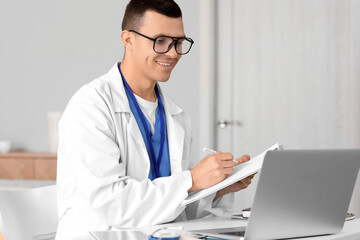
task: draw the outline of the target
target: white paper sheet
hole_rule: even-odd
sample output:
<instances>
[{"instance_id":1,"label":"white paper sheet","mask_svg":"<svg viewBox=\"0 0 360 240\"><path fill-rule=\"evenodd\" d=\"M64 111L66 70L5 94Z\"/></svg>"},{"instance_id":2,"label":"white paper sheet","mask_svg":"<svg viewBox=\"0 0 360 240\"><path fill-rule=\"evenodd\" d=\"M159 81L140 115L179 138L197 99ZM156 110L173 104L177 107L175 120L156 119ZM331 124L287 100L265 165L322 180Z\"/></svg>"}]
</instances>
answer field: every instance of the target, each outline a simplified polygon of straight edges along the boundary
<instances>
[{"instance_id":1,"label":"white paper sheet","mask_svg":"<svg viewBox=\"0 0 360 240\"><path fill-rule=\"evenodd\" d=\"M257 172L261 169L264 158L267 151L272 150L279 149L279 145L277 143L272 146L246 163L241 164L234 167L234 172L221 182L211 187L201 190L195 192L190 195L183 201L181 205L184 206L207 196L220 190L228 186Z\"/></svg>"}]
</instances>

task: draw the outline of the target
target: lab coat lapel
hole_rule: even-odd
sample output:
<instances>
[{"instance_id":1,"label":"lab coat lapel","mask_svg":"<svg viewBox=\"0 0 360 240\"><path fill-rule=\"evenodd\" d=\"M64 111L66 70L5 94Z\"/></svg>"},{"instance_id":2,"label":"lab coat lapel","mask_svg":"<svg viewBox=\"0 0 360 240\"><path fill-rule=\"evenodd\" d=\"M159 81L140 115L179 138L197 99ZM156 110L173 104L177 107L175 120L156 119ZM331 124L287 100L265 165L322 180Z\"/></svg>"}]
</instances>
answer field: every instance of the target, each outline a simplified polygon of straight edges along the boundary
<instances>
[{"instance_id":1,"label":"lab coat lapel","mask_svg":"<svg viewBox=\"0 0 360 240\"><path fill-rule=\"evenodd\" d=\"M137 124L135 117L132 113L130 108L128 99L125 90L122 80L121 76L118 69L118 64L115 64L106 76L109 78L110 83L113 92L112 96L114 100L114 107L116 112L121 113L129 114L129 123L127 126L127 130L133 138L132 140L137 143L139 147L138 149L141 153L144 163L149 169L150 165L150 159L147 153L146 147L140 130Z\"/></svg>"},{"instance_id":2,"label":"lab coat lapel","mask_svg":"<svg viewBox=\"0 0 360 240\"><path fill-rule=\"evenodd\" d=\"M139 145L139 147L143 148L143 149L147 152L145 143L143 139L143 137L140 130L136 120L133 114L130 114L129 124L128 126L128 130L131 134L135 142L136 141Z\"/></svg>"},{"instance_id":3,"label":"lab coat lapel","mask_svg":"<svg viewBox=\"0 0 360 240\"><path fill-rule=\"evenodd\" d=\"M148 170L150 167L150 160L149 156L147 152L146 146L142 135L135 118L133 114L131 112L130 117L128 127L127 126L128 131L132 137L133 138L132 140L138 144L138 151L141 152L141 158L147 170L146 171L148 174Z\"/></svg>"},{"instance_id":4,"label":"lab coat lapel","mask_svg":"<svg viewBox=\"0 0 360 240\"><path fill-rule=\"evenodd\" d=\"M175 120L171 114L167 113L166 116L167 123L168 143L169 147L170 157L171 170L172 174L178 173L182 171L182 161L184 141L184 137L185 133L183 127Z\"/></svg>"},{"instance_id":5,"label":"lab coat lapel","mask_svg":"<svg viewBox=\"0 0 360 240\"><path fill-rule=\"evenodd\" d=\"M182 172L182 161L185 135L185 131L182 125L178 122L177 117L182 111L172 100L162 94L163 101L164 101L167 129L168 143L170 156L171 172L173 174L177 173Z\"/></svg>"}]
</instances>

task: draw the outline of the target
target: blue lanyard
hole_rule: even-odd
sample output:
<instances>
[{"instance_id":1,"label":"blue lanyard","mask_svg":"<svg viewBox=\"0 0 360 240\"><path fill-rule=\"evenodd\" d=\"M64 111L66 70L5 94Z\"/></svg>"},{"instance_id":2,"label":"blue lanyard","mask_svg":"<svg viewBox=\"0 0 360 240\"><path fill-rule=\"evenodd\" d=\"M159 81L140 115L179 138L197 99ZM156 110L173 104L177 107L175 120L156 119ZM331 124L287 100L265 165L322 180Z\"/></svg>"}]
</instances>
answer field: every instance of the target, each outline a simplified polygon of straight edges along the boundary
<instances>
[{"instance_id":1,"label":"blue lanyard","mask_svg":"<svg viewBox=\"0 0 360 240\"><path fill-rule=\"evenodd\" d=\"M158 100L158 105L160 117L160 127L161 139L159 153L157 158L156 158L153 145L152 146L151 133L151 129L149 129L146 118L140 108L133 93L130 88L123 75L119 63L118 68L125 86L126 91L130 97L129 101L132 101L135 106L135 109L130 109L133 111L135 110L138 114L140 118L140 122L136 119L140 129L140 123L145 130L146 136L142 135L146 145L149 147L148 152L149 157L152 168L154 178L160 177L159 171L161 159L162 157L165 140L165 136L166 128L164 111L163 104L161 97L159 93L157 85L155 85L155 90Z\"/></svg>"}]
</instances>

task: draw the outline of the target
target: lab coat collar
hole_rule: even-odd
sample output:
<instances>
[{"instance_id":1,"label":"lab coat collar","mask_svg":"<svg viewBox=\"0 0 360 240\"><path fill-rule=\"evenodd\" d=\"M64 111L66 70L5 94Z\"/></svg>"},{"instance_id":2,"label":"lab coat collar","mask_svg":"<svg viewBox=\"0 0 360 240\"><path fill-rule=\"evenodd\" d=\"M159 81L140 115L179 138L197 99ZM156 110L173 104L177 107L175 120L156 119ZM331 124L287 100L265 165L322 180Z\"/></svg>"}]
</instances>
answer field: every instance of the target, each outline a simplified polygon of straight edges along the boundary
<instances>
[{"instance_id":1,"label":"lab coat collar","mask_svg":"<svg viewBox=\"0 0 360 240\"><path fill-rule=\"evenodd\" d=\"M109 79L109 83L111 87L113 93L114 107L115 112L126 112L130 113L131 111L125 90L122 80L121 76L118 69L118 63L116 63L105 76L105 77ZM180 114L183 110L178 106L167 96L163 94L161 89L159 85L158 88L163 100L166 111L170 111L169 112L172 116Z\"/></svg>"},{"instance_id":2,"label":"lab coat collar","mask_svg":"<svg viewBox=\"0 0 360 240\"><path fill-rule=\"evenodd\" d=\"M126 112L131 113L131 111L127 96L125 90L120 73L118 69L118 63L116 63L105 76L108 80L111 87L113 101L114 107L115 112Z\"/></svg>"}]
</instances>

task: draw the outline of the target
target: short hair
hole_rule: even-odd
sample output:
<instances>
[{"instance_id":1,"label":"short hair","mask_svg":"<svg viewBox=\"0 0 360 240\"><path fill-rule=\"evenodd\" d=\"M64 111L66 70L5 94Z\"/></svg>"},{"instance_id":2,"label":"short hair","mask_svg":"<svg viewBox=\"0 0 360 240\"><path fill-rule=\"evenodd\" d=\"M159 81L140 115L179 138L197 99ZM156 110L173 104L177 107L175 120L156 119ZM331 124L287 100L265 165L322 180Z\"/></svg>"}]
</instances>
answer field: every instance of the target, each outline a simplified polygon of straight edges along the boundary
<instances>
[{"instance_id":1,"label":"short hair","mask_svg":"<svg viewBox=\"0 0 360 240\"><path fill-rule=\"evenodd\" d=\"M168 17L177 18L182 17L182 13L180 8L177 3L173 0L131 0L128 4L126 8L122 23L122 30L138 30L142 25L145 12L150 10L159 13Z\"/></svg>"}]
</instances>

